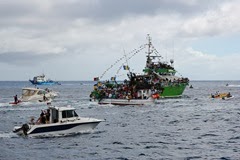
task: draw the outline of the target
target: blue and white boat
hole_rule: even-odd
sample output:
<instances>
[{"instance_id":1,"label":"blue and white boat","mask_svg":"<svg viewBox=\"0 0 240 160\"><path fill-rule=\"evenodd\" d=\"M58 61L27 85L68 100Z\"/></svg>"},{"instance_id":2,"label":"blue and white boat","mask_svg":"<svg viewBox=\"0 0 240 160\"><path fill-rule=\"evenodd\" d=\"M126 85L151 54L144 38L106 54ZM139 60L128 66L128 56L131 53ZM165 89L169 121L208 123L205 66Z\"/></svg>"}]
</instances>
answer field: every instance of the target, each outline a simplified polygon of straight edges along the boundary
<instances>
[{"instance_id":1,"label":"blue and white boat","mask_svg":"<svg viewBox=\"0 0 240 160\"><path fill-rule=\"evenodd\" d=\"M46 116L45 117L46 119L47 114L43 115L35 122L32 118L31 122L24 124L21 126L15 126L13 130L13 132L18 134L19 135L23 135L31 137L42 137L67 135L71 134L82 133L87 133L93 131L93 130L99 123L103 121L98 119L92 118L87 118L79 117L75 111L75 108L71 107L63 107L49 106L48 111L48 115L49 119L48 120L43 122L43 121L42 117Z\"/></svg>"},{"instance_id":2,"label":"blue and white boat","mask_svg":"<svg viewBox=\"0 0 240 160\"><path fill-rule=\"evenodd\" d=\"M46 79L45 75L43 73L42 75L36 76L32 79L34 80L29 79L30 82L34 85L52 85L56 84L60 85L60 83L56 81L54 81L50 79Z\"/></svg>"}]
</instances>

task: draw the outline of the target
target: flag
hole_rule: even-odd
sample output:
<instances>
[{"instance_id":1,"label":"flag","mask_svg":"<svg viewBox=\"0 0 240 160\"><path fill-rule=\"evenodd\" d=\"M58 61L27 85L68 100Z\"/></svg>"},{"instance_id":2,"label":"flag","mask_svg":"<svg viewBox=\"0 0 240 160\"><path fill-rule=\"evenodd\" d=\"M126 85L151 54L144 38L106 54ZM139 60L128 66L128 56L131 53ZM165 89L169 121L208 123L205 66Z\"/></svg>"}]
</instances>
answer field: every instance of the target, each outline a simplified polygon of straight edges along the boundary
<instances>
[{"instance_id":1,"label":"flag","mask_svg":"<svg viewBox=\"0 0 240 160\"><path fill-rule=\"evenodd\" d=\"M111 77L111 81L115 81L116 79L116 77Z\"/></svg>"},{"instance_id":2,"label":"flag","mask_svg":"<svg viewBox=\"0 0 240 160\"><path fill-rule=\"evenodd\" d=\"M129 70L129 66L127 65L123 65L123 69L125 70Z\"/></svg>"},{"instance_id":3,"label":"flag","mask_svg":"<svg viewBox=\"0 0 240 160\"><path fill-rule=\"evenodd\" d=\"M94 81L99 81L99 77L94 77Z\"/></svg>"}]
</instances>

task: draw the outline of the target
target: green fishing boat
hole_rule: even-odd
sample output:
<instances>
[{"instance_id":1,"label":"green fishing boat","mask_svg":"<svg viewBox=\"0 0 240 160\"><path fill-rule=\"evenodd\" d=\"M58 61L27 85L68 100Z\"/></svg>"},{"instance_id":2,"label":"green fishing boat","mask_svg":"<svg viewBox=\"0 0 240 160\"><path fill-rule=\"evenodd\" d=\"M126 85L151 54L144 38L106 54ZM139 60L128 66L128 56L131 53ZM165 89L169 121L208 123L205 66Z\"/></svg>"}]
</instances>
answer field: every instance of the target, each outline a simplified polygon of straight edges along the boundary
<instances>
[{"instance_id":1,"label":"green fishing boat","mask_svg":"<svg viewBox=\"0 0 240 160\"><path fill-rule=\"evenodd\" d=\"M182 96L185 89L189 82L189 79L181 76L176 76L177 71L175 69L173 65L174 61L171 59L169 63L162 60L163 58L158 52L152 44L150 36L148 34L148 43L143 45L131 52L123 57L119 59L112 65L99 77L93 79L98 82L94 85L94 89L90 95L91 101L97 101L101 104L109 104L107 103L116 104L133 104L129 102L134 100L134 104L140 103L141 104L152 102L152 99L163 98L173 98ZM109 70L115 65L125 58L126 62L123 63L120 69L128 70L129 73L127 74L129 79L124 81L123 83L117 82L116 75L109 80L105 81L100 81L100 80L108 70ZM127 61L135 55L147 47L146 64L142 74L136 74L131 71ZM124 97L131 97L130 100ZM118 69L117 73L120 71Z\"/></svg>"}]
</instances>

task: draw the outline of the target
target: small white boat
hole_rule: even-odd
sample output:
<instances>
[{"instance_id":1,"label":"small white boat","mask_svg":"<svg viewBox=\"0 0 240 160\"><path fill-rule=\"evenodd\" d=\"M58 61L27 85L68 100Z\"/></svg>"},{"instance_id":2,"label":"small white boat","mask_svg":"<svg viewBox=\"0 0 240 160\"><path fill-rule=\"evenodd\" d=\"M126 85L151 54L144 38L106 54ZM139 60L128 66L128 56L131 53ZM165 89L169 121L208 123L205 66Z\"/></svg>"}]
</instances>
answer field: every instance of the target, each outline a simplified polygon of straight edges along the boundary
<instances>
[{"instance_id":1,"label":"small white boat","mask_svg":"<svg viewBox=\"0 0 240 160\"><path fill-rule=\"evenodd\" d=\"M229 100L234 98L234 96L228 96L230 97L225 96L227 97L222 97L222 100Z\"/></svg>"},{"instance_id":2,"label":"small white boat","mask_svg":"<svg viewBox=\"0 0 240 160\"><path fill-rule=\"evenodd\" d=\"M20 102L51 102L52 100L53 99L59 96L58 93L53 91L46 88L47 89L33 88L23 88L22 91L22 97L19 98Z\"/></svg>"},{"instance_id":3,"label":"small white boat","mask_svg":"<svg viewBox=\"0 0 240 160\"><path fill-rule=\"evenodd\" d=\"M14 127L13 132L18 134L19 135L23 135L32 137L39 136L52 136L67 135L71 134L82 133L91 132L99 123L103 121L103 120L96 119L92 118L87 118L79 117L75 111L75 108L71 107L60 107L50 106L49 109L50 116L49 117L49 122L44 124L40 123L41 124L35 124L31 123L23 124L22 126L18 126Z\"/></svg>"}]
</instances>

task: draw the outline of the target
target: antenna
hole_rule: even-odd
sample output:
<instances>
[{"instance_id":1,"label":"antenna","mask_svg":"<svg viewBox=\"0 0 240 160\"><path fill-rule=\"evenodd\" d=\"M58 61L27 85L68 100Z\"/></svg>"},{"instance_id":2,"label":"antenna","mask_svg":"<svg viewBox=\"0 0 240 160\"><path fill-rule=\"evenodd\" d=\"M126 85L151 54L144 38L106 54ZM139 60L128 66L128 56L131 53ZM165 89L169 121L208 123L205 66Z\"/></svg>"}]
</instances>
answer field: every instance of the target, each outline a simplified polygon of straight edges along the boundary
<instances>
[{"instance_id":1,"label":"antenna","mask_svg":"<svg viewBox=\"0 0 240 160\"><path fill-rule=\"evenodd\" d=\"M126 60L127 66L128 68L129 66L128 70L130 74L130 69L127 56L125 52L125 49L123 49L124 53L124 56Z\"/></svg>"},{"instance_id":2,"label":"antenna","mask_svg":"<svg viewBox=\"0 0 240 160\"><path fill-rule=\"evenodd\" d=\"M173 59L170 59L171 66L174 67L173 65L174 61L174 39L173 41Z\"/></svg>"},{"instance_id":3,"label":"antenna","mask_svg":"<svg viewBox=\"0 0 240 160\"><path fill-rule=\"evenodd\" d=\"M173 60L174 58L174 39L173 41Z\"/></svg>"}]
</instances>

